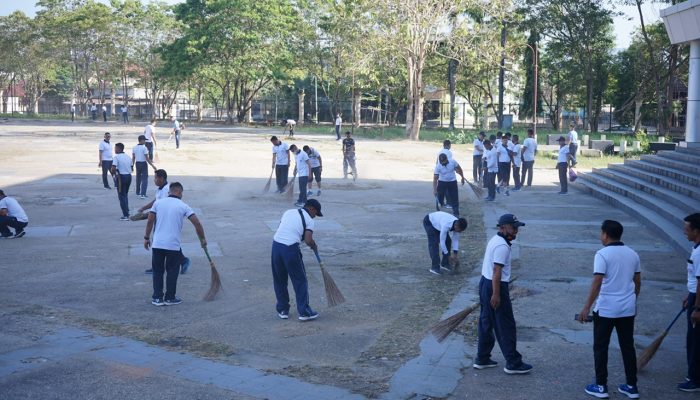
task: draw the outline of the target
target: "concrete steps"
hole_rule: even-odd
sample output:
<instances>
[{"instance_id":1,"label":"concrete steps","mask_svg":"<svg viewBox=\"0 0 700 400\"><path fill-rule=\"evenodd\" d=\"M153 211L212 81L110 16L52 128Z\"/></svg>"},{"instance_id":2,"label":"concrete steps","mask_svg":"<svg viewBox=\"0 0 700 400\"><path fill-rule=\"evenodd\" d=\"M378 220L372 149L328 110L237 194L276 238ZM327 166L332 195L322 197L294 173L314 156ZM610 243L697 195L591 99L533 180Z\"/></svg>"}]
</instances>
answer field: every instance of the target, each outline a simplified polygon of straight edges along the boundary
<instances>
[{"instance_id":1,"label":"concrete steps","mask_svg":"<svg viewBox=\"0 0 700 400\"><path fill-rule=\"evenodd\" d=\"M661 151L656 155L643 155L640 160L626 160L624 164L611 164L606 168L597 168L587 174L580 174L575 186L629 213L653 229L662 238L681 251L688 251L688 242L682 231L683 219L686 215L700 211L700 151L682 148L677 151Z\"/></svg>"}]
</instances>

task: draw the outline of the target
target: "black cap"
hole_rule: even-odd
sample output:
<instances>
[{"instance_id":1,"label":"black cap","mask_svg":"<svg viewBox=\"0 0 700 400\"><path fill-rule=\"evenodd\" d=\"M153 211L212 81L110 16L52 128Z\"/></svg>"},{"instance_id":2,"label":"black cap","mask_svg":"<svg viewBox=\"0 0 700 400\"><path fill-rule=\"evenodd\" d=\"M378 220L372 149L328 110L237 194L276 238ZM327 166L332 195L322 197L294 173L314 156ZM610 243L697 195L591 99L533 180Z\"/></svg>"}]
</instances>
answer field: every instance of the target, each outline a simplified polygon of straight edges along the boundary
<instances>
[{"instance_id":1,"label":"black cap","mask_svg":"<svg viewBox=\"0 0 700 400\"><path fill-rule=\"evenodd\" d=\"M146 140L146 136L145 135L141 135L137 137L139 138L138 139L139 141L144 140L144 141Z\"/></svg>"},{"instance_id":2,"label":"black cap","mask_svg":"<svg viewBox=\"0 0 700 400\"><path fill-rule=\"evenodd\" d=\"M566 141L566 138L564 136L560 136L557 140L558 141Z\"/></svg>"},{"instance_id":3,"label":"black cap","mask_svg":"<svg viewBox=\"0 0 700 400\"><path fill-rule=\"evenodd\" d=\"M315 208L317 216L323 217L323 215L321 211L321 205L319 201L315 199L310 199L306 201L305 206L309 206Z\"/></svg>"},{"instance_id":4,"label":"black cap","mask_svg":"<svg viewBox=\"0 0 700 400\"><path fill-rule=\"evenodd\" d=\"M522 222L518 220L516 216L512 214L504 214L499 218L497 226L510 225L511 225L516 228L521 226L525 226L525 223Z\"/></svg>"}]
</instances>

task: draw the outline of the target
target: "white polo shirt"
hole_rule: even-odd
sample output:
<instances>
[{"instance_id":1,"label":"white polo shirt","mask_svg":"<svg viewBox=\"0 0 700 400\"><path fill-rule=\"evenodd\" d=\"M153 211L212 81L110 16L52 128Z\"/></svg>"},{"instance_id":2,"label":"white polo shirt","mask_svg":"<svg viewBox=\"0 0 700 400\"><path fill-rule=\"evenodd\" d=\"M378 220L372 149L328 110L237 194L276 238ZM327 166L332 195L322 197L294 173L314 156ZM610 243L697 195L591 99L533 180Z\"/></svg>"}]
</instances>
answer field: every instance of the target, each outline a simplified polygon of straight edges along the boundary
<instances>
[{"instance_id":1,"label":"white polo shirt","mask_svg":"<svg viewBox=\"0 0 700 400\"><path fill-rule=\"evenodd\" d=\"M102 140L99 145L99 151L101 151L101 159L104 161L110 161L113 159L112 148L109 142Z\"/></svg>"},{"instance_id":2,"label":"white polo shirt","mask_svg":"<svg viewBox=\"0 0 700 400\"><path fill-rule=\"evenodd\" d=\"M311 167L314 168L320 167L320 160L319 160L321 156L319 152L313 148L311 148L311 155L310 153L309 158L311 165Z\"/></svg>"},{"instance_id":3,"label":"white polo shirt","mask_svg":"<svg viewBox=\"0 0 700 400\"><path fill-rule=\"evenodd\" d=\"M156 201L150 210L150 212L156 215L155 225L152 242L152 248L180 251L181 245L180 236L185 218L190 218L195 212L185 203L181 200L175 197L168 197Z\"/></svg>"},{"instance_id":4,"label":"white polo shirt","mask_svg":"<svg viewBox=\"0 0 700 400\"><path fill-rule=\"evenodd\" d=\"M505 144L505 146L501 144L502 145L497 148L498 158L498 162L509 162L511 161L508 147Z\"/></svg>"},{"instance_id":5,"label":"white polo shirt","mask_svg":"<svg viewBox=\"0 0 700 400\"><path fill-rule=\"evenodd\" d=\"M601 317L610 318L617 318L633 316L636 314L636 301L634 275L641 272L639 255L634 251L620 242L608 245L597 252L594 259L594 275L604 275L599 295L593 308Z\"/></svg>"},{"instance_id":6,"label":"white polo shirt","mask_svg":"<svg viewBox=\"0 0 700 400\"><path fill-rule=\"evenodd\" d=\"M132 171L132 159L124 153L116 154L113 159L113 163L112 166L116 167L118 174L123 175L130 175Z\"/></svg>"},{"instance_id":7,"label":"white polo shirt","mask_svg":"<svg viewBox=\"0 0 700 400\"><path fill-rule=\"evenodd\" d=\"M516 167L521 167L522 162L521 153L522 145L518 143L519 144L514 144L513 149L512 151L516 154L513 157L513 162Z\"/></svg>"},{"instance_id":8,"label":"white polo shirt","mask_svg":"<svg viewBox=\"0 0 700 400\"><path fill-rule=\"evenodd\" d=\"M524 161L534 161L535 159L535 152L537 148L537 143L535 139L529 137L524 140L523 145L524 149L523 153L523 157Z\"/></svg>"},{"instance_id":9,"label":"white polo shirt","mask_svg":"<svg viewBox=\"0 0 700 400\"><path fill-rule=\"evenodd\" d=\"M460 233L455 231L451 230L455 221L458 219L454 215L440 211L429 213L429 219L433 227L440 232L440 249L443 254L448 254L449 252L446 246L446 241L447 235L451 235L452 247L452 251L458 251L459 247L459 241Z\"/></svg>"},{"instance_id":10,"label":"white polo shirt","mask_svg":"<svg viewBox=\"0 0 700 400\"><path fill-rule=\"evenodd\" d=\"M485 150L483 156L486 160L487 166L487 172L494 173L498 172L498 152L495 147L490 150Z\"/></svg>"},{"instance_id":11,"label":"white polo shirt","mask_svg":"<svg viewBox=\"0 0 700 400\"><path fill-rule=\"evenodd\" d=\"M688 277L688 281L687 286L690 293L697 293L697 278L700 277L700 245L695 244L692 251L687 265Z\"/></svg>"},{"instance_id":12,"label":"white polo shirt","mask_svg":"<svg viewBox=\"0 0 700 400\"><path fill-rule=\"evenodd\" d=\"M299 151L299 153L295 155L297 174L300 177L305 176L309 176L309 167L307 163L309 160L309 156L303 151Z\"/></svg>"},{"instance_id":13,"label":"white polo shirt","mask_svg":"<svg viewBox=\"0 0 700 400\"><path fill-rule=\"evenodd\" d=\"M568 134L569 143L572 143L578 145L578 135L576 131L575 130L571 130Z\"/></svg>"},{"instance_id":14,"label":"white polo shirt","mask_svg":"<svg viewBox=\"0 0 700 400\"><path fill-rule=\"evenodd\" d=\"M440 154L444 154L447 156L448 160L452 160L453 159L453 155L451 151L451 150L443 148L439 151L438 156L437 154L438 159L437 163L439 163L439 158Z\"/></svg>"},{"instance_id":15,"label":"white polo shirt","mask_svg":"<svg viewBox=\"0 0 700 400\"><path fill-rule=\"evenodd\" d=\"M169 193L169 183L167 182L162 186L164 187L156 187L155 190L155 199L158 200L163 199L168 197Z\"/></svg>"},{"instance_id":16,"label":"white polo shirt","mask_svg":"<svg viewBox=\"0 0 700 400\"><path fill-rule=\"evenodd\" d=\"M135 157L135 162L146 162L149 155L149 153L148 149L145 145L139 144L132 149L132 153Z\"/></svg>"},{"instance_id":17,"label":"white polo shirt","mask_svg":"<svg viewBox=\"0 0 700 400\"><path fill-rule=\"evenodd\" d=\"M304 233L302 220L299 214L299 209L292 209L285 212L282 217L278 228L273 238L274 241L288 246L301 243L302 237ZM306 223L306 229L312 231L314 228L314 221L305 209L300 209Z\"/></svg>"},{"instance_id":18,"label":"white polo shirt","mask_svg":"<svg viewBox=\"0 0 700 400\"><path fill-rule=\"evenodd\" d=\"M438 176L438 181L449 182L456 181L457 179L456 175L455 170L460 165L454 160L448 158L448 162L445 166L439 163L435 166L434 170L434 174Z\"/></svg>"},{"instance_id":19,"label":"white polo shirt","mask_svg":"<svg viewBox=\"0 0 700 400\"><path fill-rule=\"evenodd\" d=\"M494 264L498 264L502 265L501 272L501 282L509 282L511 277L511 247L504 237L497 234L492 237L487 244L482 265L482 276L489 280L493 280L493 272Z\"/></svg>"},{"instance_id":20,"label":"white polo shirt","mask_svg":"<svg viewBox=\"0 0 700 400\"><path fill-rule=\"evenodd\" d=\"M292 119L287 119L286 122L288 125L294 126L296 125L296 121Z\"/></svg>"},{"instance_id":21,"label":"white polo shirt","mask_svg":"<svg viewBox=\"0 0 700 400\"><path fill-rule=\"evenodd\" d=\"M146 138L146 142L152 142L152 138L155 133L155 128L152 124L148 124L145 128L144 131L144 135Z\"/></svg>"},{"instance_id":22,"label":"white polo shirt","mask_svg":"<svg viewBox=\"0 0 700 400\"><path fill-rule=\"evenodd\" d=\"M341 126L342 122L342 118L341 117L337 117L335 120L335 125L337 126Z\"/></svg>"},{"instance_id":23,"label":"white polo shirt","mask_svg":"<svg viewBox=\"0 0 700 400\"><path fill-rule=\"evenodd\" d=\"M570 153L569 147L568 146L564 146L559 149L559 150L557 162L560 163L564 163L568 162L568 156Z\"/></svg>"},{"instance_id":24,"label":"white polo shirt","mask_svg":"<svg viewBox=\"0 0 700 400\"><path fill-rule=\"evenodd\" d=\"M289 159L288 155L289 145L283 142L280 142L280 145L274 146L272 147L272 151L276 156L276 165L289 165Z\"/></svg>"},{"instance_id":25,"label":"white polo shirt","mask_svg":"<svg viewBox=\"0 0 700 400\"><path fill-rule=\"evenodd\" d=\"M11 197L7 196L0 200L0 209L7 209L8 216L16 218L18 222L23 222L27 223L28 219L27 215L17 200Z\"/></svg>"},{"instance_id":26,"label":"white polo shirt","mask_svg":"<svg viewBox=\"0 0 700 400\"><path fill-rule=\"evenodd\" d=\"M478 156L483 155L484 149L483 143L478 137L474 140L473 145L474 149L473 154L473 156Z\"/></svg>"}]
</instances>

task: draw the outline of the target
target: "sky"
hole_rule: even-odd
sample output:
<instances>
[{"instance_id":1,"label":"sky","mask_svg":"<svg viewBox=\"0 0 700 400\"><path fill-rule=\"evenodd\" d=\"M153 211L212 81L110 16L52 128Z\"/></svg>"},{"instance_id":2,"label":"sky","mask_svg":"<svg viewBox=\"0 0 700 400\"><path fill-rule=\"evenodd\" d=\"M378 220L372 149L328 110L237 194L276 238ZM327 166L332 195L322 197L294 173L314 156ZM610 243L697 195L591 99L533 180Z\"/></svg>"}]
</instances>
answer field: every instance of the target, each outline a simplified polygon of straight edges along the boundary
<instances>
[{"instance_id":1,"label":"sky","mask_svg":"<svg viewBox=\"0 0 700 400\"><path fill-rule=\"evenodd\" d=\"M623 14L614 18L614 24L616 39L616 43L615 47L618 49L624 49L629 46L632 33L640 25L638 13L636 7L630 6L617 6L616 4L615 9ZM38 8L35 5L36 0L0 0L0 15L4 16L9 14L15 10L20 10L28 15L33 16ZM659 11L669 5L665 4L644 4L643 11L645 23L652 23L659 20ZM163 0L167 3L172 4L181 3L184 0ZM107 3L107 0L98 0Z\"/></svg>"}]
</instances>

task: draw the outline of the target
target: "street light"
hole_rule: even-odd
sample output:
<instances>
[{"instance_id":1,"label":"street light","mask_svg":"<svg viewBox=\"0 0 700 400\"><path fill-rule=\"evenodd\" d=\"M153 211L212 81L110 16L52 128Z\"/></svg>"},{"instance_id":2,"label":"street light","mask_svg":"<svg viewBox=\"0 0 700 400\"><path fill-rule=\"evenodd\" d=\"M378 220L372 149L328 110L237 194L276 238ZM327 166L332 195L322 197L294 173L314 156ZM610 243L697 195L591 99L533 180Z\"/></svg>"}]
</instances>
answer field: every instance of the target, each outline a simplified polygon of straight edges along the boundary
<instances>
[{"instance_id":1,"label":"street light","mask_svg":"<svg viewBox=\"0 0 700 400\"><path fill-rule=\"evenodd\" d=\"M538 84L537 86L538 78L538 57L537 44L534 42L532 46L526 43L526 45L533 53L534 78L533 83L533 130L535 138L537 137L537 92Z\"/></svg>"}]
</instances>

